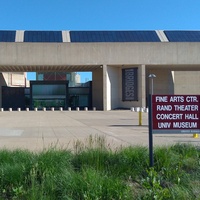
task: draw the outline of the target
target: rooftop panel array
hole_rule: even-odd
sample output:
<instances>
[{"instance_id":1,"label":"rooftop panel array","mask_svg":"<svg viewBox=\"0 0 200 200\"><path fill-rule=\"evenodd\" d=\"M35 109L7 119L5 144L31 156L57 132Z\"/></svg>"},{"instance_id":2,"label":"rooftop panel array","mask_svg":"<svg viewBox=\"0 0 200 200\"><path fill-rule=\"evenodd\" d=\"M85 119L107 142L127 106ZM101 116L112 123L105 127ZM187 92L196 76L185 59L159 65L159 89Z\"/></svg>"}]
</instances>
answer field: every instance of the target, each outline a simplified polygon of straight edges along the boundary
<instances>
[{"instance_id":1,"label":"rooftop panel array","mask_svg":"<svg viewBox=\"0 0 200 200\"><path fill-rule=\"evenodd\" d=\"M60 31L25 31L24 34L24 42L62 42L62 32Z\"/></svg>"},{"instance_id":2,"label":"rooftop panel array","mask_svg":"<svg viewBox=\"0 0 200 200\"><path fill-rule=\"evenodd\" d=\"M169 41L170 42L200 42L200 31L164 31L165 34Z\"/></svg>"},{"instance_id":3,"label":"rooftop panel array","mask_svg":"<svg viewBox=\"0 0 200 200\"><path fill-rule=\"evenodd\" d=\"M160 40L155 31L70 31L70 34L71 42L160 42Z\"/></svg>"},{"instance_id":4,"label":"rooftop panel array","mask_svg":"<svg viewBox=\"0 0 200 200\"><path fill-rule=\"evenodd\" d=\"M0 31L0 42L15 42L15 39L16 31Z\"/></svg>"},{"instance_id":5,"label":"rooftop panel array","mask_svg":"<svg viewBox=\"0 0 200 200\"><path fill-rule=\"evenodd\" d=\"M161 42L158 35L156 31L69 31L69 41L74 42ZM14 31L0 30L0 42L50 42L48 43L57 42L64 42L62 41L69 42L62 38L64 37L61 31L20 31L22 32ZM200 42L200 31L162 31L167 38L169 42ZM19 41L18 36L20 36L20 40Z\"/></svg>"}]
</instances>

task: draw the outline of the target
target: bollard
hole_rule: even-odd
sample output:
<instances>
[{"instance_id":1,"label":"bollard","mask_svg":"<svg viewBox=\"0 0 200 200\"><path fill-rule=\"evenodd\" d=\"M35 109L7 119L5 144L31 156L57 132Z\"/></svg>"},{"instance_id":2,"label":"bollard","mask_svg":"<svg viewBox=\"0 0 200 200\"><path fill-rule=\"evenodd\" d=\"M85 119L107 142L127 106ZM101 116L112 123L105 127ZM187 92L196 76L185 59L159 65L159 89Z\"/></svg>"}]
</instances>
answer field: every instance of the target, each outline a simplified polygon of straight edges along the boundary
<instances>
[{"instance_id":1,"label":"bollard","mask_svg":"<svg viewBox=\"0 0 200 200\"><path fill-rule=\"evenodd\" d=\"M64 108L60 107L60 111L63 111L63 109Z\"/></svg>"},{"instance_id":2,"label":"bollard","mask_svg":"<svg viewBox=\"0 0 200 200\"><path fill-rule=\"evenodd\" d=\"M96 111L96 107L93 107L93 111Z\"/></svg>"},{"instance_id":3,"label":"bollard","mask_svg":"<svg viewBox=\"0 0 200 200\"><path fill-rule=\"evenodd\" d=\"M52 106L51 111L54 111L54 107L53 108Z\"/></svg>"},{"instance_id":4,"label":"bollard","mask_svg":"<svg viewBox=\"0 0 200 200\"><path fill-rule=\"evenodd\" d=\"M43 107L43 111L46 111L46 107Z\"/></svg>"},{"instance_id":5,"label":"bollard","mask_svg":"<svg viewBox=\"0 0 200 200\"><path fill-rule=\"evenodd\" d=\"M135 112L139 112L140 111L140 107L136 107L135 110Z\"/></svg>"},{"instance_id":6,"label":"bollard","mask_svg":"<svg viewBox=\"0 0 200 200\"><path fill-rule=\"evenodd\" d=\"M1 112L5 111L3 110L5 109L1 108Z\"/></svg>"},{"instance_id":7,"label":"bollard","mask_svg":"<svg viewBox=\"0 0 200 200\"><path fill-rule=\"evenodd\" d=\"M198 138L198 134L196 132L194 135L193 133L193 138Z\"/></svg>"},{"instance_id":8,"label":"bollard","mask_svg":"<svg viewBox=\"0 0 200 200\"><path fill-rule=\"evenodd\" d=\"M68 107L68 111L71 111L71 107Z\"/></svg>"},{"instance_id":9,"label":"bollard","mask_svg":"<svg viewBox=\"0 0 200 200\"><path fill-rule=\"evenodd\" d=\"M133 108L132 106L130 110L133 112L134 110L134 106Z\"/></svg>"},{"instance_id":10,"label":"bollard","mask_svg":"<svg viewBox=\"0 0 200 200\"><path fill-rule=\"evenodd\" d=\"M18 111L21 111L21 108L18 108Z\"/></svg>"},{"instance_id":11,"label":"bollard","mask_svg":"<svg viewBox=\"0 0 200 200\"><path fill-rule=\"evenodd\" d=\"M37 111L38 110L36 106L34 109L34 111Z\"/></svg>"},{"instance_id":12,"label":"bollard","mask_svg":"<svg viewBox=\"0 0 200 200\"><path fill-rule=\"evenodd\" d=\"M26 111L29 111L29 108L26 108Z\"/></svg>"},{"instance_id":13,"label":"bollard","mask_svg":"<svg viewBox=\"0 0 200 200\"><path fill-rule=\"evenodd\" d=\"M88 108L86 107L83 109L86 111L88 111Z\"/></svg>"},{"instance_id":14,"label":"bollard","mask_svg":"<svg viewBox=\"0 0 200 200\"><path fill-rule=\"evenodd\" d=\"M142 111L140 109L139 114L139 126L143 125L142 124Z\"/></svg>"},{"instance_id":15,"label":"bollard","mask_svg":"<svg viewBox=\"0 0 200 200\"><path fill-rule=\"evenodd\" d=\"M9 108L10 113L12 110L12 108Z\"/></svg>"},{"instance_id":16,"label":"bollard","mask_svg":"<svg viewBox=\"0 0 200 200\"><path fill-rule=\"evenodd\" d=\"M76 107L76 111L79 111L79 107Z\"/></svg>"}]
</instances>

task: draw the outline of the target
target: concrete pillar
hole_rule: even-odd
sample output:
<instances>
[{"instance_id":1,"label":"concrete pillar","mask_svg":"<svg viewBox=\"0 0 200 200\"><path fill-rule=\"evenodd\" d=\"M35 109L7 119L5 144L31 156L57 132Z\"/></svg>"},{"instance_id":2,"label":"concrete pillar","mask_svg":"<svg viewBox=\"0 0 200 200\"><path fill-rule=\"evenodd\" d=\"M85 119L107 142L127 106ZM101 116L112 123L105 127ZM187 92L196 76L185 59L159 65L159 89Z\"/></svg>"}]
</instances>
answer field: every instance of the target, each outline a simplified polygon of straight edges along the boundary
<instances>
[{"instance_id":1,"label":"concrete pillar","mask_svg":"<svg viewBox=\"0 0 200 200\"><path fill-rule=\"evenodd\" d=\"M107 65L103 65L103 109L104 111L111 110L111 95L110 82L107 69Z\"/></svg>"},{"instance_id":2,"label":"concrete pillar","mask_svg":"<svg viewBox=\"0 0 200 200\"><path fill-rule=\"evenodd\" d=\"M115 66L107 66L107 110L110 110L115 109L120 107L119 103L120 95L119 89L119 85L121 85L121 83L119 77L119 68Z\"/></svg>"},{"instance_id":3,"label":"concrete pillar","mask_svg":"<svg viewBox=\"0 0 200 200\"><path fill-rule=\"evenodd\" d=\"M140 105L138 106L142 107L146 107L146 80L145 82L146 78L146 67L145 65L141 65L138 69L138 98L140 102Z\"/></svg>"},{"instance_id":4,"label":"concrete pillar","mask_svg":"<svg viewBox=\"0 0 200 200\"><path fill-rule=\"evenodd\" d=\"M103 66L99 66L99 68L94 70L93 72L92 70L92 81L93 79L92 84L92 106L97 108L99 110L103 110Z\"/></svg>"}]
</instances>

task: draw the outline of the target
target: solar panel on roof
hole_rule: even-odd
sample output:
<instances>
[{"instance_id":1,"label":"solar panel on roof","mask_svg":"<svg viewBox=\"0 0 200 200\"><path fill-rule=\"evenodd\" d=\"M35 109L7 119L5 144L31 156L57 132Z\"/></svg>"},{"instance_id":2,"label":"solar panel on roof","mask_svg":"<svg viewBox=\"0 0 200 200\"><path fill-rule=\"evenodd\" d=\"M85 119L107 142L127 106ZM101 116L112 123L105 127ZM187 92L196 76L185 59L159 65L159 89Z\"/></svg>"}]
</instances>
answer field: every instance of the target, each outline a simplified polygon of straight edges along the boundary
<instances>
[{"instance_id":1,"label":"solar panel on roof","mask_svg":"<svg viewBox=\"0 0 200 200\"><path fill-rule=\"evenodd\" d=\"M160 42L160 40L155 31L70 31L70 34L71 42Z\"/></svg>"},{"instance_id":2,"label":"solar panel on roof","mask_svg":"<svg viewBox=\"0 0 200 200\"><path fill-rule=\"evenodd\" d=\"M0 31L0 42L15 42L15 39L16 31Z\"/></svg>"},{"instance_id":3,"label":"solar panel on roof","mask_svg":"<svg viewBox=\"0 0 200 200\"><path fill-rule=\"evenodd\" d=\"M164 31L165 34L170 42L200 42L200 31Z\"/></svg>"},{"instance_id":4,"label":"solar panel on roof","mask_svg":"<svg viewBox=\"0 0 200 200\"><path fill-rule=\"evenodd\" d=\"M62 32L60 31L25 31L24 34L24 42L62 42Z\"/></svg>"}]
</instances>

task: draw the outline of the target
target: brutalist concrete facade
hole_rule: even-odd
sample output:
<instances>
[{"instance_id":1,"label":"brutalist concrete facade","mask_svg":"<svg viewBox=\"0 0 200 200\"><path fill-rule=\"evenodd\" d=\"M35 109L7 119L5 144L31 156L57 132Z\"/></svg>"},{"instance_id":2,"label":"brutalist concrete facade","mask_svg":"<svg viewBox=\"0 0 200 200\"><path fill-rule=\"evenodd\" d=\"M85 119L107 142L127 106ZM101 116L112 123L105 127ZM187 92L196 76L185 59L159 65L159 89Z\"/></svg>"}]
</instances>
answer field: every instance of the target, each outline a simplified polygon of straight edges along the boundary
<instances>
[{"instance_id":1,"label":"brutalist concrete facade","mask_svg":"<svg viewBox=\"0 0 200 200\"><path fill-rule=\"evenodd\" d=\"M172 42L160 39L160 42L71 42L68 34L62 34L63 42L23 42L23 33L21 37L21 41L18 33L18 41L10 42L0 42L0 72L17 72L40 71L92 71L92 84L93 106L100 110L110 110L119 108L142 107L147 107L147 98L150 88L148 74L155 74L154 85L154 94L199 94L200 90L200 42ZM137 68L138 77L137 84L138 99L135 101L123 101L122 71L124 68Z\"/></svg>"}]
</instances>

